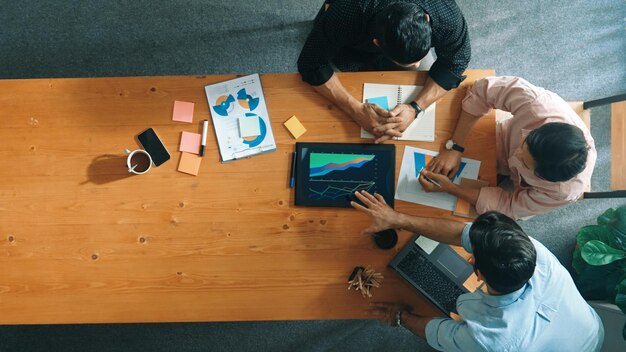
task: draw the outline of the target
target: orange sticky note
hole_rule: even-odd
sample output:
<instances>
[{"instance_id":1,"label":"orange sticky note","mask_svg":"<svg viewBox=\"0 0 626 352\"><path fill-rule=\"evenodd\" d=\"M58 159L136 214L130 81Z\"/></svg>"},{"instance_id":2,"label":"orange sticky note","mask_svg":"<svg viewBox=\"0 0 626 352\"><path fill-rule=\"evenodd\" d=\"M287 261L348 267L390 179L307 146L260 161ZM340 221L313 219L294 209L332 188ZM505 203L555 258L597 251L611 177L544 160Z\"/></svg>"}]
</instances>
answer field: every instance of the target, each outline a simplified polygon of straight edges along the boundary
<instances>
[{"instance_id":1,"label":"orange sticky note","mask_svg":"<svg viewBox=\"0 0 626 352\"><path fill-rule=\"evenodd\" d=\"M201 143L201 134L188 132L183 131L181 135L181 140L179 148L179 151L191 153L195 154L199 154L199 151Z\"/></svg>"},{"instance_id":2,"label":"orange sticky note","mask_svg":"<svg viewBox=\"0 0 626 352\"><path fill-rule=\"evenodd\" d=\"M175 100L174 105L172 121L186 122L190 123L193 121L194 103L190 102L176 101Z\"/></svg>"},{"instance_id":3,"label":"orange sticky note","mask_svg":"<svg viewBox=\"0 0 626 352\"><path fill-rule=\"evenodd\" d=\"M178 171L196 176L197 176L201 162L202 158L203 157L193 154L182 152L178 167Z\"/></svg>"},{"instance_id":4,"label":"orange sticky note","mask_svg":"<svg viewBox=\"0 0 626 352\"><path fill-rule=\"evenodd\" d=\"M463 286L471 292L473 292L477 290L482 283L482 281L479 281L476 275L475 274L471 274L466 280L463 285Z\"/></svg>"}]
</instances>

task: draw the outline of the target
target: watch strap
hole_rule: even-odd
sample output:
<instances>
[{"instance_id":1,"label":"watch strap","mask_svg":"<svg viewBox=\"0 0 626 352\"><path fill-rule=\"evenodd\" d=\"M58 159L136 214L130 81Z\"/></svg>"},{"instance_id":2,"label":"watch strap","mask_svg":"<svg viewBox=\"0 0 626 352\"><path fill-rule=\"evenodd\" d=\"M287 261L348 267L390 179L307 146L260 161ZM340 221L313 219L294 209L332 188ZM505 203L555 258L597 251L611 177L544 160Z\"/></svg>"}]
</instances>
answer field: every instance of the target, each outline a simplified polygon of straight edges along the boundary
<instances>
[{"instance_id":1,"label":"watch strap","mask_svg":"<svg viewBox=\"0 0 626 352\"><path fill-rule=\"evenodd\" d=\"M453 143L452 148L454 150L458 151L462 153L464 152L465 148L460 145L459 145L455 143Z\"/></svg>"},{"instance_id":2,"label":"watch strap","mask_svg":"<svg viewBox=\"0 0 626 352\"><path fill-rule=\"evenodd\" d=\"M408 105L410 105L414 110L415 108L416 114L416 118L423 110L415 101L411 101Z\"/></svg>"}]
</instances>

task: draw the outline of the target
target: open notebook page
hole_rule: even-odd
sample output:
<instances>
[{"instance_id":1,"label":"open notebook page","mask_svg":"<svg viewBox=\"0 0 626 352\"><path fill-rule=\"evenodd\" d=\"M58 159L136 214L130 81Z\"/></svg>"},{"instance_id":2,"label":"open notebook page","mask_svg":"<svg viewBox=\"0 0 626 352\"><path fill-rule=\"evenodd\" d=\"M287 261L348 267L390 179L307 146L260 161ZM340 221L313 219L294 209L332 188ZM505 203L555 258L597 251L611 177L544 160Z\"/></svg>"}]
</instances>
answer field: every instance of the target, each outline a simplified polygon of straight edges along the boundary
<instances>
[{"instance_id":1,"label":"open notebook page","mask_svg":"<svg viewBox=\"0 0 626 352\"><path fill-rule=\"evenodd\" d=\"M364 83L363 102L367 102L368 99L377 98L371 102L375 103L379 102L386 97L389 110L394 108L401 103L407 104L415 99L417 95L423 88L422 86L406 85L374 84L370 83ZM403 132L403 136L396 139L403 140L426 141L434 141L435 137L435 122L436 104L432 104L429 108L422 112L414 122ZM361 128L361 138L374 138L374 136Z\"/></svg>"}]
</instances>

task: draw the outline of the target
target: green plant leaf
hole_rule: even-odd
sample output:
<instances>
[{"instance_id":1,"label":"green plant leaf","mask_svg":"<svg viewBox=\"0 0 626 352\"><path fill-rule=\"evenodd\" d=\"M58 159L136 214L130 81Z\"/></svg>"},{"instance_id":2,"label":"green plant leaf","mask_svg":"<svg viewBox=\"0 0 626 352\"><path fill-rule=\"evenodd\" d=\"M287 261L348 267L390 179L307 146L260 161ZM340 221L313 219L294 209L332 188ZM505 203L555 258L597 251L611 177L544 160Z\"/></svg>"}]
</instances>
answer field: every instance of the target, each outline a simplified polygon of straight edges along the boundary
<instances>
[{"instance_id":1,"label":"green plant leaf","mask_svg":"<svg viewBox=\"0 0 626 352\"><path fill-rule=\"evenodd\" d=\"M626 294L626 277L623 277L622 279L616 286L617 293L621 293Z\"/></svg>"},{"instance_id":2,"label":"green plant leaf","mask_svg":"<svg viewBox=\"0 0 626 352\"><path fill-rule=\"evenodd\" d=\"M581 250L578 246L573 253L572 266L578 274L582 273L583 271L588 265L582 257L581 254Z\"/></svg>"},{"instance_id":3,"label":"green plant leaf","mask_svg":"<svg viewBox=\"0 0 626 352\"><path fill-rule=\"evenodd\" d=\"M617 291L614 302L622 311L622 312L626 313L626 279L623 279L616 287L616 291Z\"/></svg>"},{"instance_id":4,"label":"green plant leaf","mask_svg":"<svg viewBox=\"0 0 626 352\"><path fill-rule=\"evenodd\" d=\"M613 297L620 292L618 292L619 284L626 279L626 270L622 269L616 262L606 265L615 269L609 269L612 271L604 278L607 295L609 297ZM623 292L626 293L626 291Z\"/></svg>"},{"instance_id":5,"label":"green plant leaf","mask_svg":"<svg viewBox=\"0 0 626 352\"><path fill-rule=\"evenodd\" d=\"M613 265L595 266L587 265L583 271L578 276L575 282L580 294L587 300L610 300L614 298L615 294L608 296L604 278L609 276L613 271L618 270L617 266Z\"/></svg>"},{"instance_id":6,"label":"green plant leaf","mask_svg":"<svg viewBox=\"0 0 626 352\"><path fill-rule=\"evenodd\" d=\"M597 266L601 265L605 265L613 262L619 260L626 258L626 252L618 249L613 248L599 240L591 240L584 245L581 250L581 254L584 260L591 265Z\"/></svg>"},{"instance_id":7,"label":"green plant leaf","mask_svg":"<svg viewBox=\"0 0 626 352\"><path fill-rule=\"evenodd\" d=\"M603 225L588 225L590 226L585 226L580 229L576 237L577 241L577 245L581 248L589 241L594 240L599 240L613 247L617 248L615 240L615 236L613 232L609 226Z\"/></svg>"},{"instance_id":8,"label":"green plant leaf","mask_svg":"<svg viewBox=\"0 0 626 352\"><path fill-rule=\"evenodd\" d=\"M626 294L620 293L618 293L615 298L615 303L622 311L622 312L626 313Z\"/></svg>"},{"instance_id":9,"label":"green plant leaf","mask_svg":"<svg viewBox=\"0 0 626 352\"><path fill-rule=\"evenodd\" d=\"M614 240L616 244L612 246L621 249L626 250L626 207L620 207L615 210L613 214L613 218L609 226L613 231Z\"/></svg>"},{"instance_id":10,"label":"green plant leaf","mask_svg":"<svg viewBox=\"0 0 626 352\"><path fill-rule=\"evenodd\" d=\"M623 207L616 208L613 214L613 221L619 223L621 229L622 229L626 230L626 207L623 206Z\"/></svg>"},{"instance_id":11,"label":"green plant leaf","mask_svg":"<svg viewBox=\"0 0 626 352\"><path fill-rule=\"evenodd\" d=\"M611 208L609 208L602 214L597 218L597 221L598 225L606 225L610 224L614 217L615 209Z\"/></svg>"}]
</instances>

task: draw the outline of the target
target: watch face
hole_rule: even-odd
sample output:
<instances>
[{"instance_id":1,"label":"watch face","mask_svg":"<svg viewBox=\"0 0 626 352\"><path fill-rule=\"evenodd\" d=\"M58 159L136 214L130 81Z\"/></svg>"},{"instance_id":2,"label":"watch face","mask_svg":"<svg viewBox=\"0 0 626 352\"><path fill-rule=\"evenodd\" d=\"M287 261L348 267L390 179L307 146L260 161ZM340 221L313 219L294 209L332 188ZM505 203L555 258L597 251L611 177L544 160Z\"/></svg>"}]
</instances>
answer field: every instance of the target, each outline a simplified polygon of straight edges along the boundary
<instances>
[{"instance_id":1,"label":"watch face","mask_svg":"<svg viewBox=\"0 0 626 352\"><path fill-rule=\"evenodd\" d=\"M448 150L452 150L452 148L454 144L455 143L451 140L448 140L445 145L445 148Z\"/></svg>"}]
</instances>

